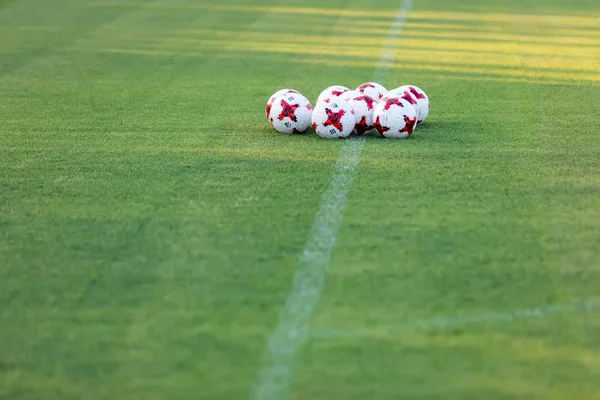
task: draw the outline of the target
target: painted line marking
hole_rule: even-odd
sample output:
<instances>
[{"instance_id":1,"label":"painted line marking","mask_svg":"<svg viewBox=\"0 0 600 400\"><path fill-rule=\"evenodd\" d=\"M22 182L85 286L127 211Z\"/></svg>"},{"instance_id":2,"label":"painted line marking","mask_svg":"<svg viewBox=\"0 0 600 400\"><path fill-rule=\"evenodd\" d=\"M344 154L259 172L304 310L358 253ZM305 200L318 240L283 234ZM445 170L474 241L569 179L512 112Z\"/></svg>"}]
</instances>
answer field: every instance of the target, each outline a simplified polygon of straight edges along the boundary
<instances>
[{"instance_id":1,"label":"painted line marking","mask_svg":"<svg viewBox=\"0 0 600 400\"><path fill-rule=\"evenodd\" d=\"M565 313L573 314L600 310L600 298L592 298L582 303L550 305L528 308L518 309L502 312L493 311L480 314L468 315L447 316L422 320L409 321L389 326L377 326L366 328L321 330L313 332L311 336L313 339L324 340L344 338L365 337L383 333L389 333L412 330L430 330L450 328L468 325L481 324L488 324L502 322L513 322L519 320L529 320L550 317L558 314Z\"/></svg>"},{"instance_id":2,"label":"painted line marking","mask_svg":"<svg viewBox=\"0 0 600 400\"><path fill-rule=\"evenodd\" d=\"M313 311L317 304L324 286L327 272L329 268L331 253L336 241L336 234L341 221L347 194L353 182L356 168L360 160L363 139L347 141L342 148L330 186L323 196L323 201L314 221L310 238L302 254L293 282L293 287L282 310L277 326L269 338L266 357L260 372L258 383L253 398L257 400L287 399L293 375L293 367L297 355L310 337L310 328Z\"/></svg>"},{"instance_id":3,"label":"painted line marking","mask_svg":"<svg viewBox=\"0 0 600 400\"><path fill-rule=\"evenodd\" d=\"M314 310L321 296L329 268L332 251L336 241L336 235L342 220L347 196L353 183L357 168L360 162L364 142L363 138L355 138L344 142L329 186L323 197L320 207L315 217L310 236L299 262L293 281L292 289L286 300L277 325L269 338L266 352L252 396L253 400L288 400L296 359L298 354L311 337L311 323ZM405 0L391 26L383 51L381 59L375 72L375 80L382 81L394 60L397 40L412 6L412 0Z\"/></svg>"}]
</instances>

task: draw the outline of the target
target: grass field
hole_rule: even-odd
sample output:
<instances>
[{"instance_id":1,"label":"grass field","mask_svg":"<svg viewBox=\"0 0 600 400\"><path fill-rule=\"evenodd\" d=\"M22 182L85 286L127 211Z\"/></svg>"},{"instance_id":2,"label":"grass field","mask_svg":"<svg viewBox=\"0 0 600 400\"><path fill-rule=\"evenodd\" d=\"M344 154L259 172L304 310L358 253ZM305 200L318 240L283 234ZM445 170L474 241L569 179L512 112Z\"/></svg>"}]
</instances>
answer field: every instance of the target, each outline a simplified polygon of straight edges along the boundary
<instances>
[{"instance_id":1,"label":"grass field","mask_svg":"<svg viewBox=\"0 0 600 400\"><path fill-rule=\"evenodd\" d=\"M311 316L311 337L294 358L290 388L280 400L439 399L600 400L600 4L590 0L415 0L401 29L393 25L401 0L330 0L249 1L135 0L0 0L0 400L143 399L276 399L255 393L269 340L291 291L302 254L314 234L313 223L347 141L325 141L313 134L286 136L275 133L264 118L264 105L270 94L283 87L295 87L313 100L324 87L337 83L353 87L374 78L388 39L393 32L394 61L381 80L390 88L409 83L422 87L432 100L430 117L409 140L365 139L327 264L325 285Z\"/></svg>"}]
</instances>

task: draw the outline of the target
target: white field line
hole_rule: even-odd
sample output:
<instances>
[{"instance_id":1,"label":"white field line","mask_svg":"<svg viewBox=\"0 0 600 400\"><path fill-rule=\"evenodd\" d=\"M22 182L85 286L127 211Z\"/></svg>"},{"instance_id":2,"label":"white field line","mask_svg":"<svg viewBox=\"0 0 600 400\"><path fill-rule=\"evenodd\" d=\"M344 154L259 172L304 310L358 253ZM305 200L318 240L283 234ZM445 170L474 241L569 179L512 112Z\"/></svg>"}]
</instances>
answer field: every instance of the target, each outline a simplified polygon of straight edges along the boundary
<instances>
[{"instance_id":1,"label":"white field line","mask_svg":"<svg viewBox=\"0 0 600 400\"><path fill-rule=\"evenodd\" d=\"M343 144L329 187L323 196L321 204L313 222L310 237L306 244L293 280L292 288L281 311L278 323L268 340L266 352L252 396L253 400L285 400L289 398L289 390L293 377L293 371L297 356L311 336L311 323L313 312L321 296L330 264L331 253L336 241L336 235L341 222L348 192L352 185L361 156L364 143L364 139L350 139ZM374 78L379 81L384 78L394 58L397 40L412 5L412 0L404 0L390 29Z\"/></svg>"},{"instance_id":2,"label":"white field line","mask_svg":"<svg viewBox=\"0 0 600 400\"><path fill-rule=\"evenodd\" d=\"M393 325L385 326L351 329L343 329L321 330L312 333L312 338L322 340L373 336L383 334L392 334L396 332L415 330L436 330L478 324L484 325L502 322L513 322L519 320L530 320L549 317L559 314L569 314L589 312L600 309L600 298L593 298L581 303L550 305L531 308L516 309L503 312L494 311L471 315L446 316L430 319L409 321Z\"/></svg>"}]
</instances>

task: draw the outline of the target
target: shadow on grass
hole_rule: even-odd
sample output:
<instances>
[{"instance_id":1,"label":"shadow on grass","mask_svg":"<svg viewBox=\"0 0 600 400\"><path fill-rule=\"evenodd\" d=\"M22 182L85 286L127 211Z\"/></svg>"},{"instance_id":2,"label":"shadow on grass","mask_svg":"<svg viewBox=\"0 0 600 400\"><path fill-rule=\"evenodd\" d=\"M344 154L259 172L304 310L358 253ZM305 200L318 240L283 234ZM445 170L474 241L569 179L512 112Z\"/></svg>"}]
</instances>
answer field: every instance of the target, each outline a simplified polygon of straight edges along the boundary
<instances>
[{"instance_id":1,"label":"shadow on grass","mask_svg":"<svg viewBox=\"0 0 600 400\"><path fill-rule=\"evenodd\" d=\"M465 136L460 136L461 132L472 132L475 128L471 122L467 121L427 121L417 127L413 134L406 138L396 138L398 139L385 138L375 131L364 135L358 135L354 133L345 139L324 139L318 136L314 130L310 127L304 134L280 134L271 126L266 122L255 132L262 135L279 137L282 140L302 141L302 142L311 140L335 143L342 143L346 140L356 140L361 139L368 142L379 143L385 143L396 142L400 143L417 142L445 142L449 141L462 143L465 142Z\"/></svg>"}]
</instances>

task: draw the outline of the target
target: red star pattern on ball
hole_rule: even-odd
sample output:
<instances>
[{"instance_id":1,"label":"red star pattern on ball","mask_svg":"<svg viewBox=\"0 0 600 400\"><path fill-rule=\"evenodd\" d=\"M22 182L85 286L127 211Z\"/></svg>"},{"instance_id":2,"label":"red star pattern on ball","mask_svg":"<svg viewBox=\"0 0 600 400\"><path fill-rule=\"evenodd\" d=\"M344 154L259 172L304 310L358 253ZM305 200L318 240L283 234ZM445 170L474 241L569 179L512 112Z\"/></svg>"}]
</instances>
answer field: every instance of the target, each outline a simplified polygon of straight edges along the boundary
<instances>
[{"instance_id":1,"label":"red star pattern on ball","mask_svg":"<svg viewBox=\"0 0 600 400\"><path fill-rule=\"evenodd\" d=\"M385 103L384 108L385 110L389 110L390 109L392 105L396 105L400 107L404 107L401 102L398 98L388 98Z\"/></svg>"},{"instance_id":2,"label":"red star pattern on ball","mask_svg":"<svg viewBox=\"0 0 600 400\"><path fill-rule=\"evenodd\" d=\"M365 116L363 116L359 122L355 125L355 128L358 134L363 134L369 130L372 129L372 126L368 125Z\"/></svg>"},{"instance_id":3,"label":"red star pattern on ball","mask_svg":"<svg viewBox=\"0 0 600 400\"><path fill-rule=\"evenodd\" d=\"M365 102L366 103L369 110L371 110L375 107L373 105L375 101L372 97L368 96L364 95L366 96L360 96L355 98L355 100L361 100Z\"/></svg>"},{"instance_id":4,"label":"red star pattern on ball","mask_svg":"<svg viewBox=\"0 0 600 400\"><path fill-rule=\"evenodd\" d=\"M361 85L360 85L358 89L359 92L363 93L365 89L370 88L374 88L376 87L372 84L370 83L366 83Z\"/></svg>"},{"instance_id":5,"label":"red star pattern on ball","mask_svg":"<svg viewBox=\"0 0 600 400\"><path fill-rule=\"evenodd\" d=\"M313 130L316 132L317 128L317 123L315 122L313 122L312 125Z\"/></svg>"},{"instance_id":6,"label":"red star pattern on ball","mask_svg":"<svg viewBox=\"0 0 600 400\"><path fill-rule=\"evenodd\" d=\"M341 96L346 91L334 90L330 93L333 95L337 97L337 96Z\"/></svg>"},{"instance_id":7,"label":"red star pattern on ball","mask_svg":"<svg viewBox=\"0 0 600 400\"><path fill-rule=\"evenodd\" d=\"M417 105L417 101L415 99L409 92L405 92L404 95L401 96L401 98L409 102L409 103L413 105Z\"/></svg>"},{"instance_id":8,"label":"red star pattern on ball","mask_svg":"<svg viewBox=\"0 0 600 400\"><path fill-rule=\"evenodd\" d=\"M409 89L412 94L418 99L425 99L425 95L420 92L414 87L410 87Z\"/></svg>"},{"instance_id":9,"label":"red star pattern on ball","mask_svg":"<svg viewBox=\"0 0 600 400\"><path fill-rule=\"evenodd\" d=\"M374 126L381 135L384 136L383 133L388 131L391 129L387 127L381 125L380 118L379 116L375 119Z\"/></svg>"},{"instance_id":10,"label":"red star pattern on ball","mask_svg":"<svg viewBox=\"0 0 600 400\"><path fill-rule=\"evenodd\" d=\"M299 107L299 104L290 104L286 102L286 101L282 99L281 102L282 110L278 117L278 118L281 122L286 117L293 121L293 122L297 122L297 119L295 114L295 110Z\"/></svg>"},{"instance_id":11,"label":"red star pattern on ball","mask_svg":"<svg viewBox=\"0 0 600 400\"><path fill-rule=\"evenodd\" d=\"M410 136L413 132L417 122L417 118L416 117L412 119L405 115L404 116L405 124L404 128L401 129L400 132L406 132Z\"/></svg>"},{"instance_id":12,"label":"red star pattern on ball","mask_svg":"<svg viewBox=\"0 0 600 400\"><path fill-rule=\"evenodd\" d=\"M345 115L345 111L343 110L336 112L328 108L326 108L326 112L328 117L326 121L322 124L325 126L333 126L340 131L343 131L343 126L341 123L341 118Z\"/></svg>"}]
</instances>

